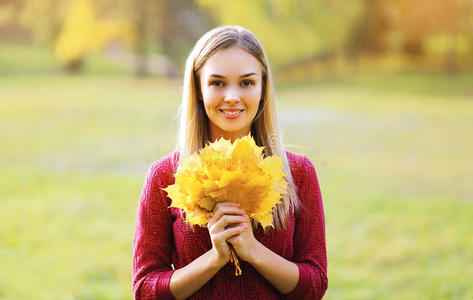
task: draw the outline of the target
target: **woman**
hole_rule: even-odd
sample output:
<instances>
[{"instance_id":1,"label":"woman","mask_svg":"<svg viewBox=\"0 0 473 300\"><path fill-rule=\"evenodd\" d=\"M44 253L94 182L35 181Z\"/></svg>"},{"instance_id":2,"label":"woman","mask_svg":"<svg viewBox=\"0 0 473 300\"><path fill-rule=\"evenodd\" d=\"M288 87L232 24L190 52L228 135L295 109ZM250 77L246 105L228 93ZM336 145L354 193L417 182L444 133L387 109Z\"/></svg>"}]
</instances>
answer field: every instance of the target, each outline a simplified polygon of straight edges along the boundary
<instances>
[{"instance_id":1,"label":"woman","mask_svg":"<svg viewBox=\"0 0 473 300\"><path fill-rule=\"evenodd\" d=\"M197 42L187 61L184 80L184 92L180 109L179 150L152 164L142 191L138 208L135 233L133 261L133 287L135 299L321 299L327 288L327 270L324 219L321 195L314 167L305 156L285 151L279 139L271 75L267 58L262 45L252 33L240 26L224 26L209 31ZM264 155L280 155L283 159L286 179L289 183L289 192L273 212L274 228L265 231L257 224L253 224L238 206L230 202L218 203L214 209L214 215L206 228L193 228L184 221L178 208L169 208L171 201L162 189L174 183L174 177L180 156L198 152L206 144L222 137L233 141L250 133L258 145L265 147ZM233 264L229 263L229 245L232 245L241 262L242 276L235 277Z\"/></svg>"}]
</instances>

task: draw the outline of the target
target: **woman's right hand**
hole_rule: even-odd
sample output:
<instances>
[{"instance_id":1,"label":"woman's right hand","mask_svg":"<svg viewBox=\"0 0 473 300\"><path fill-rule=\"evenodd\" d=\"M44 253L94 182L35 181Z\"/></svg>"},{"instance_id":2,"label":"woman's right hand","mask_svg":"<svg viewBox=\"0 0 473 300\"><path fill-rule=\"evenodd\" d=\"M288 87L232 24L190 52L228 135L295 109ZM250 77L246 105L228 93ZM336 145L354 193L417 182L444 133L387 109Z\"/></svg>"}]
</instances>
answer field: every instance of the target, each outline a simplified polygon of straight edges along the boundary
<instances>
[{"instance_id":1,"label":"woman's right hand","mask_svg":"<svg viewBox=\"0 0 473 300\"><path fill-rule=\"evenodd\" d=\"M239 204L231 202L218 202L214 208L214 215L208 223L207 225L212 243L212 250L215 256L217 265L222 267L230 260L229 249L229 245L226 240L247 230L248 228L246 223L247 219L244 210L239 209Z\"/></svg>"}]
</instances>

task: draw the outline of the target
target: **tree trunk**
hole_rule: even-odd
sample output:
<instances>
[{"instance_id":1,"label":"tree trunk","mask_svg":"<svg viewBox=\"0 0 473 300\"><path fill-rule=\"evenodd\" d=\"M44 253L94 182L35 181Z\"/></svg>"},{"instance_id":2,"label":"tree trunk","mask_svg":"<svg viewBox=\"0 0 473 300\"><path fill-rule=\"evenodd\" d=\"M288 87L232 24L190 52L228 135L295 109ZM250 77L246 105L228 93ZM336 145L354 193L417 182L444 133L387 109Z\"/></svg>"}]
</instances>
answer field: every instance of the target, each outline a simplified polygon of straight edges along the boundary
<instances>
[{"instance_id":1,"label":"tree trunk","mask_svg":"<svg viewBox=\"0 0 473 300\"><path fill-rule=\"evenodd\" d=\"M135 17L136 35L135 45L134 49L135 59L134 66L135 64L135 75L139 77L144 77L148 75L148 64L147 41L147 0L135 0L135 7L136 13Z\"/></svg>"},{"instance_id":2,"label":"tree trunk","mask_svg":"<svg viewBox=\"0 0 473 300\"><path fill-rule=\"evenodd\" d=\"M457 39L458 35L455 29L453 31L450 37L450 45L449 50L446 55L446 72L450 74L455 74L458 70L458 58Z\"/></svg>"}]
</instances>

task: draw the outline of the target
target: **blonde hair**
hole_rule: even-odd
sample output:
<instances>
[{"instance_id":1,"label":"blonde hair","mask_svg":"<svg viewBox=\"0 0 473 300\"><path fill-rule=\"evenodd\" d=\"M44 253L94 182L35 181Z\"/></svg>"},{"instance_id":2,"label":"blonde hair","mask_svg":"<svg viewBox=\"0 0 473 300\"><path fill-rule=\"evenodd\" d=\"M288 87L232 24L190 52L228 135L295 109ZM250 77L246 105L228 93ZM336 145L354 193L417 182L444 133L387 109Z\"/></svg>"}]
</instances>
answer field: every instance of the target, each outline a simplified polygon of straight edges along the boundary
<instances>
[{"instance_id":1,"label":"blonde hair","mask_svg":"<svg viewBox=\"0 0 473 300\"><path fill-rule=\"evenodd\" d=\"M260 63L262 67L262 96L257 114L251 126L251 133L257 145L264 147L265 156L277 155L283 158L283 166L289 186L288 193L276 207L273 211L273 223L278 230L286 227L290 211L295 212L301 206L298 198L286 153L283 147L277 121L275 102L275 95L273 90L271 73L267 56L262 45L253 33L241 26L222 26L209 31L199 39L187 59L184 77L182 101L179 110L180 118L179 122L178 149L181 156L196 153L210 142L210 135L209 122L203 106L203 101L199 101L200 96L200 71L209 58L218 51L232 47L240 47L255 57Z\"/></svg>"}]
</instances>

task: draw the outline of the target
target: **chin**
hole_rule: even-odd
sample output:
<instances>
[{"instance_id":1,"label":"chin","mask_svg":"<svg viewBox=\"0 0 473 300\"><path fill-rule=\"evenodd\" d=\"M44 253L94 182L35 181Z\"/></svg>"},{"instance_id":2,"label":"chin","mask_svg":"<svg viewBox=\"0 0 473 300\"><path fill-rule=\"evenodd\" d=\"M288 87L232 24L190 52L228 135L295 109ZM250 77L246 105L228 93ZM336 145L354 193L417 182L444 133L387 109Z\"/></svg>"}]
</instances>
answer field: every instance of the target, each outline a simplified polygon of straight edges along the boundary
<instances>
[{"instance_id":1,"label":"chin","mask_svg":"<svg viewBox=\"0 0 473 300\"><path fill-rule=\"evenodd\" d=\"M219 126L223 132L230 134L234 134L243 131L244 128L243 127L225 126Z\"/></svg>"}]
</instances>

